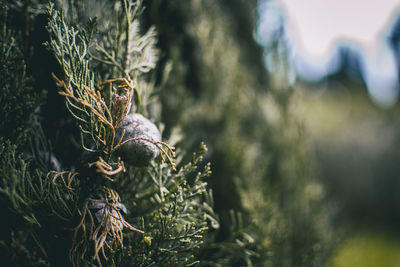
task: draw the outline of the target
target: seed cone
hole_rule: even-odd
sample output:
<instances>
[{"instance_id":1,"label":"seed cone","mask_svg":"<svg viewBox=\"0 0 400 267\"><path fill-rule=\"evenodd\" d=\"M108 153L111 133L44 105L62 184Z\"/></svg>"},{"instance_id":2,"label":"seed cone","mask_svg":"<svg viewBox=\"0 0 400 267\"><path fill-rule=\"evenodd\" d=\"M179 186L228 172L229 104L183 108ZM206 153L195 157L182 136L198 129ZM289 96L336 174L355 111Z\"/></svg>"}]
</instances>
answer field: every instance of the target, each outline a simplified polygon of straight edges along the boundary
<instances>
[{"instance_id":1,"label":"seed cone","mask_svg":"<svg viewBox=\"0 0 400 267\"><path fill-rule=\"evenodd\" d=\"M116 138L119 139L123 131L125 132L122 142L131 139L120 147L117 152L119 156L121 156L122 160L131 165L136 166L146 166L155 158L160 154L159 149L153 142L161 142L161 135L157 127L148 119L137 113L127 115L121 127L118 129Z\"/></svg>"}]
</instances>

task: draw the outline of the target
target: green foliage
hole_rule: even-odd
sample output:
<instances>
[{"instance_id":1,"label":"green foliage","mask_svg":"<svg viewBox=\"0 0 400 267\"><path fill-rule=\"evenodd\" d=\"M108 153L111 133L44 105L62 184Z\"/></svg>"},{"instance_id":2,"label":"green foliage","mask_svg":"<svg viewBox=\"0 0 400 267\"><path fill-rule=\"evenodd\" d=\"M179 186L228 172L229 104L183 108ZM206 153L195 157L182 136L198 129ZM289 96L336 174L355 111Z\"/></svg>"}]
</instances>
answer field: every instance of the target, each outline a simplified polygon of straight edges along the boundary
<instances>
[{"instance_id":1,"label":"green foliage","mask_svg":"<svg viewBox=\"0 0 400 267\"><path fill-rule=\"evenodd\" d=\"M239 24L236 16L243 15L247 8L251 9L251 4L240 1L233 1L228 4L223 1L195 1L176 4L154 1L148 14L157 24L160 35L164 37L163 49L167 52L167 66L172 66L165 84L162 102L167 126L182 125L187 136L185 144L189 149L201 139L211 147L209 157L213 167L210 183L215 195L215 209L221 220L221 228L215 239L211 236L210 244L211 249L203 251L202 257L209 266L250 266L254 265L281 266L322 266L331 250L333 237L329 219L329 210L323 206L323 189L314 176L302 126L294 110L296 97L287 82L287 73L273 72L268 82L255 75L259 70L262 75L267 76L266 72L259 69L260 65L252 56L262 59L262 52L254 48L249 49L251 39L242 39L247 24ZM279 58L279 50L272 47L270 53L277 55L276 70L286 69L285 61ZM230 214L232 210L239 211L243 219L240 228L230 227L236 223ZM189 46L191 58L180 47ZM233 248L234 256L226 250L229 246ZM239 14L232 13L226 10L240 10ZM172 113L177 120L168 120ZM192 81L188 86L184 86L188 80ZM167 23L174 20L174 26Z\"/></svg>"},{"instance_id":2,"label":"green foliage","mask_svg":"<svg viewBox=\"0 0 400 267\"><path fill-rule=\"evenodd\" d=\"M81 132L82 142L82 146L87 150L91 150L90 145L94 144L97 151L101 151L104 146L97 138L100 136L110 135L101 121L99 121L92 109L97 109L96 101L91 94L90 88L94 88L94 74L89 68L89 63L87 56L95 25L93 21L88 25L88 31L80 31L72 27L68 26L63 17L63 13L55 10L53 4L50 4L49 11L50 21L49 19L48 29L51 34L51 40L47 45L51 50L57 59L62 68L63 72L66 77L67 83L64 88L73 90L72 95L76 95L76 100L71 97L66 97L66 101L67 107L73 117L78 120ZM91 144L87 147L83 138L87 136L91 137ZM105 106L100 106L98 112L105 113Z\"/></svg>"},{"instance_id":3,"label":"green foliage","mask_svg":"<svg viewBox=\"0 0 400 267\"><path fill-rule=\"evenodd\" d=\"M5 219L1 229L1 242L2 262L9 266L48 266L52 263L63 263L64 257L58 257L65 244L59 242L65 242L63 234L70 235L65 229L70 228L76 212L76 198L79 192L71 187L68 191L61 182L55 181L38 170L33 170L26 161L22 159L22 155L17 154L15 145L1 139L0 144L0 202L5 209L3 214ZM49 254L50 250L54 254Z\"/></svg>"},{"instance_id":4,"label":"green foliage","mask_svg":"<svg viewBox=\"0 0 400 267\"><path fill-rule=\"evenodd\" d=\"M331 230L327 222L327 214L319 205L324 191L313 177L301 127L291 109L295 98L289 87L265 82L259 49L239 40L241 26L230 12L243 12L235 0L231 11L225 8L225 1L150 1L73 1L59 0L49 4L47 29L50 37L45 46L59 64L62 74L53 77L61 95L81 135L81 142L60 140L57 159L46 137L50 129L42 128L39 118L9 121L14 112L4 108L5 120L1 129L1 139L12 137L6 128L18 123L13 129L28 130L24 121L29 121L30 147L13 145L15 140L0 142L0 204L6 208L6 226L1 229L0 242L6 266L226 266L322 266L330 248ZM162 133L164 142L140 138L159 149L160 157L143 167L130 166L117 151L121 146L139 138L123 139L124 133L120 128L128 114L136 112L150 118ZM10 63L26 58L13 42L17 33L5 30L1 34L13 45L0 41L5 50L14 52L3 55L5 64L1 66L9 76L0 99L19 107L21 118L27 118L39 104L28 97L28 80L24 70ZM73 143L81 153L77 159L71 159L67 145ZM74 136L74 130L67 121L65 129ZM48 68L45 74L49 78L55 70ZM27 4L26 10L34 10L29 5L39 4L34 1ZM207 154L203 139L211 150ZM154 48L158 39L160 52ZM35 20L37 13L31 13L31 19ZM158 65L157 74L150 73ZM50 112L58 112L56 104ZM258 57L260 62L248 60ZM191 158L189 151L197 151Z\"/></svg>"},{"instance_id":5,"label":"green foliage","mask_svg":"<svg viewBox=\"0 0 400 267\"><path fill-rule=\"evenodd\" d=\"M141 2L121 1L112 5L116 16L103 24L99 22L98 29L95 20L89 20L88 27L70 26L70 21L74 18L79 21L85 20L71 14L69 20L65 18L63 12L57 11L52 4L49 9L50 20L48 26L50 41L47 46L57 59L63 70L66 82L55 77L56 83L63 90L59 93L65 97L68 109L79 125L82 136L82 148L91 154L79 168L76 176L70 172L60 172L52 174L55 180L60 177L69 190L69 183L77 179L86 181L80 184L83 193L77 201L78 209L81 218L74 231L70 253L71 260L74 265L106 264L119 265L158 265L162 263L187 266L198 262L193 253L202 245L207 226L207 220L217 223L210 203L203 203L204 199L211 199L206 190L206 183L202 180L211 172L208 164L204 170L192 177L207 148L202 144L199 154L194 155L192 162L182 167L175 174L175 166L173 148L166 143L145 139L145 141L153 143L160 151L161 163L154 163L145 168L135 168L124 164L122 159L114 157L113 152L130 140L122 141L122 136L117 138L117 132L128 113L139 109L146 114L153 87L146 82L144 74L154 67L157 54L154 49L155 37L154 29L150 28L144 35L139 35L137 15L141 12ZM96 218L97 211L93 210L95 203L103 203L104 211L102 218ZM122 217L122 204L128 208L129 213ZM104 82L94 81L94 77L109 79ZM68 6L73 10L78 7L73 3ZM123 233L124 228L133 232ZM93 61L94 67L90 67Z\"/></svg>"},{"instance_id":6,"label":"green foliage","mask_svg":"<svg viewBox=\"0 0 400 267\"><path fill-rule=\"evenodd\" d=\"M2 1L0 4L0 90L0 134L3 138L10 139L14 142L22 142L26 139L26 135L32 115L39 105L39 95L35 94L31 85L33 81L26 72L26 68L24 56L21 50L21 38L19 34L7 27L7 8Z\"/></svg>"},{"instance_id":7,"label":"green foliage","mask_svg":"<svg viewBox=\"0 0 400 267\"><path fill-rule=\"evenodd\" d=\"M126 177L121 178L118 191L122 193L128 192L134 196L124 202L128 209L132 211L132 215L127 216L132 221L136 220L137 224L141 223L146 235L142 236L134 233L129 234L123 249L118 256L125 266L190 266L198 262L195 253L203 244L204 236L210 224L213 228L218 227L218 222L212 209L213 202L211 193L207 191L203 178L210 174L210 167L207 163L203 171L197 171L197 166L202 160L202 156L206 151L206 147L202 144L199 152L194 154L191 162L184 165L175 173L171 173L166 164L152 164L150 170L141 168L129 168ZM193 177L193 181L187 181L188 177ZM128 256L136 254L134 258Z\"/></svg>"},{"instance_id":8,"label":"green foliage","mask_svg":"<svg viewBox=\"0 0 400 267\"><path fill-rule=\"evenodd\" d=\"M31 209L32 204L34 204L34 201L30 199L31 193L29 189L33 189L30 175L26 164L21 157L16 155L16 146L11 145L9 141L5 142L1 139L1 146L0 153L2 159L1 170L1 190L2 196L6 198L9 203L8 207L15 211L19 217L23 218L28 225L40 225ZM26 187L28 187L26 191Z\"/></svg>"},{"instance_id":9,"label":"green foliage","mask_svg":"<svg viewBox=\"0 0 400 267\"><path fill-rule=\"evenodd\" d=\"M259 241L252 236L250 229L242 213L231 210L229 219L231 224L227 232L228 234L221 239L220 234L216 231L209 235L203 250L199 253L199 257L201 260L200 265L203 266L251 266L255 263L260 262L260 246Z\"/></svg>"}]
</instances>

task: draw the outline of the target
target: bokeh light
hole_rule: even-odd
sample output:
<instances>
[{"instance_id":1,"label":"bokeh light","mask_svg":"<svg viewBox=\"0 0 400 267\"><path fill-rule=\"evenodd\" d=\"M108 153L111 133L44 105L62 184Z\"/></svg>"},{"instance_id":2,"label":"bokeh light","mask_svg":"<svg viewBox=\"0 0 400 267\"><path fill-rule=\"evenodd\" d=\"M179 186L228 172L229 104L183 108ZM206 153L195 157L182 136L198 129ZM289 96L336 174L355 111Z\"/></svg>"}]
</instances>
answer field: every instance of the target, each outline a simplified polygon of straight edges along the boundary
<instances>
[{"instance_id":1,"label":"bokeh light","mask_svg":"<svg viewBox=\"0 0 400 267\"><path fill-rule=\"evenodd\" d=\"M259 21L256 36L259 43L267 47L278 39L286 46L290 65L300 79L311 82L317 82L339 71L349 57L356 57L358 62L356 71L360 73L372 99L377 105L386 107L391 106L397 102L399 95L399 88L398 67L400 58L398 57L399 43L393 43L393 36L396 32L396 22L400 17L400 0L385 0L381 1L367 0L328 0L324 1L314 0L293 1L289 0L261 0L258 7ZM347 49L348 53L341 53L342 49Z\"/></svg>"}]
</instances>

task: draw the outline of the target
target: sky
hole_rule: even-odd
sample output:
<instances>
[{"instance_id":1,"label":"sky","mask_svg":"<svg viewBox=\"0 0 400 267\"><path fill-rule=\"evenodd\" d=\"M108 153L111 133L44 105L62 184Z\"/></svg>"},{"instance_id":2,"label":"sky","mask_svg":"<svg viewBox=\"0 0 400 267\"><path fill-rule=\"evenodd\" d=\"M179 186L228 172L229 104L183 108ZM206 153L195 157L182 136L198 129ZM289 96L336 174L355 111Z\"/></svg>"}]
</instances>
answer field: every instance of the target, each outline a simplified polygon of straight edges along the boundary
<instances>
[{"instance_id":1,"label":"sky","mask_svg":"<svg viewBox=\"0 0 400 267\"><path fill-rule=\"evenodd\" d=\"M372 100L382 106L390 106L397 102L399 95L399 86L398 67L394 51L387 41L395 20L400 14L400 0L260 0L258 9L259 15L259 23L257 31L257 38L261 44L267 44L275 35L277 30L283 32L285 41L288 45L289 58L299 78L313 82L321 80L326 76L337 71L340 66L340 48L346 47L360 55L360 71Z\"/></svg>"}]
</instances>

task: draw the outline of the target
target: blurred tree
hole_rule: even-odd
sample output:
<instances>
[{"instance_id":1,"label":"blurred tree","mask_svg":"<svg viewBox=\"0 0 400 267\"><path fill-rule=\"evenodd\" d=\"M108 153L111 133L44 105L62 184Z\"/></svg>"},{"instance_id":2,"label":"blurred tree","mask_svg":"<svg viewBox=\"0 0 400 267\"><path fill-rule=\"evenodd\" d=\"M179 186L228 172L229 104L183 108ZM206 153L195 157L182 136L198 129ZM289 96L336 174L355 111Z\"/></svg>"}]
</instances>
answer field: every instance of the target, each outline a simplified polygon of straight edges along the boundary
<instances>
[{"instance_id":1,"label":"blurred tree","mask_svg":"<svg viewBox=\"0 0 400 267\"><path fill-rule=\"evenodd\" d=\"M310 156L307 152L304 133L295 111L296 100L288 80L288 68L286 64L285 52L279 45L279 40L266 51L257 46L251 33L255 23L255 1L189 1L176 3L153 0L148 6L145 16L156 25L160 36L159 45L164 56L163 66L169 67L167 75L164 67L158 71L158 81L162 81L164 89L162 94L163 114L167 128L180 124L188 137L185 141L185 146L192 148L202 139L211 147L208 158L212 165L213 172L209 180L215 196L215 208L221 219L221 228L211 242L210 250L204 252L203 257L224 266L233 266L257 264L269 264L273 266L321 266L329 254L333 244L332 230L329 224L329 209L322 205L324 190L313 175ZM275 70L268 76L262 61L265 51L275 58ZM234 257L226 252L227 248L236 252Z\"/></svg>"}]
</instances>

